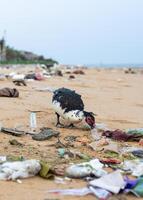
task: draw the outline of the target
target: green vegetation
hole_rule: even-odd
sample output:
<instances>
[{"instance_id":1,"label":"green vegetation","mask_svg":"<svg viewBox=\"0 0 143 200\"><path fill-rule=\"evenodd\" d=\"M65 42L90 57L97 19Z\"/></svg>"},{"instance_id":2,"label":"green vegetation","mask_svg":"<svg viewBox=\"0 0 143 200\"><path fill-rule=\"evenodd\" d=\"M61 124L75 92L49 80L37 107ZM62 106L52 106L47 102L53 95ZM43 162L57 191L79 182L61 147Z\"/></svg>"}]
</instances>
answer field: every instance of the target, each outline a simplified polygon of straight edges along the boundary
<instances>
[{"instance_id":1,"label":"green vegetation","mask_svg":"<svg viewBox=\"0 0 143 200\"><path fill-rule=\"evenodd\" d=\"M15 50L15 49L8 46L6 48L6 61L1 61L0 63L3 64L43 64L50 65L57 64L59 63L51 58L47 59L43 57L45 56L40 55L40 56L35 54L31 52Z\"/></svg>"}]
</instances>

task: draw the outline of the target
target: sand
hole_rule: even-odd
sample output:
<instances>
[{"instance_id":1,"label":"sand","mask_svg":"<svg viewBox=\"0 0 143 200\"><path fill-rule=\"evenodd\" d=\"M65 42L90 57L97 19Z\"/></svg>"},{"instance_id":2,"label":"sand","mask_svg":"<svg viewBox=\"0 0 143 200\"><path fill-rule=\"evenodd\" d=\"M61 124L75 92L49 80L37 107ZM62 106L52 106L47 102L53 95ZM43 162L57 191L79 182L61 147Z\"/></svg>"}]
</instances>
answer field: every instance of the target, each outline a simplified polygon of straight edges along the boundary
<instances>
[{"instance_id":1,"label":"sand","mask_svg":"<svg viewBox=\"0 0 143 200\"><path fill-rule=\"evenodd\" d=\"M96 119L96 123L103 123L107 124L109 128L116 129L121 129L143 127L143 74L139 73L135 74L125 74L123 69L84 69L85 75L75 75L75 79L69 81L67 73L63 77L55 76L43 81L38 81L28 82L28 86L14 86L11 80L0 81L0 88L7 87L16 87L20 93L20 98L0 98L0 110L1 108L0 122L3 126L13 128L18 126L22 129L29 129L29 121L30 111L37 111L37 121L38 129L42 127L49 127L60 131L61 135L61 141L65 142L63 137L70 135L79 136L80 139L86 138L90 140L90 131L77 128L78 129L60 129L55 127L56 117L52 109L51 102L52 97L51 93L35 91L34 87L42 88L47 87L55 87L53 88L65 87L73 89L82 95L83 100L85 104L85 110L93 112L97 114ZM1 186L0 195L0 199L5 200L58 200L69 199L73 200L80 199L85 200L89 199L91 200L96 198L90 195L84 197L74 197L66 196L50 195L46 192L50 189L61 188L79 188L87 184L80 180L73 180L64 184L58 184L51 180L46 180L39 177L35 177L23 180L21 184L10 181L0 181ZM57 140L56 137L46 141L34 141L31 137L27 135L19 138L1 133L0 136L0 155L21 155L27 158L32 158L43 159L47 161L51 164L56 164L60 166L71 161L59 158L55 144ZM76 142L75 149L85 153L94 157L97 153ZM16 139L24 145L23 147L9 145L9 139ZM128 196L128 199L135 199L135 196Z\"/></svg>"}]
</instances>

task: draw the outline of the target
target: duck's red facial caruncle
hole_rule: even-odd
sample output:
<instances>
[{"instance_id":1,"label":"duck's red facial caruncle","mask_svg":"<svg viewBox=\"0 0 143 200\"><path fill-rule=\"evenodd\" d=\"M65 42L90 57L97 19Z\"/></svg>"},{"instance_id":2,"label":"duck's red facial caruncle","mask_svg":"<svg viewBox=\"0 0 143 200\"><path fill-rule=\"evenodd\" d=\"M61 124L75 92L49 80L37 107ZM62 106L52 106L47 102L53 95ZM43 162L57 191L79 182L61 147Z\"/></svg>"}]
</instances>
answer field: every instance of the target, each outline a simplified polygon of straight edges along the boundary
<instances>
[{"instance_id":1,"label":"duck's red facial caruncle","mask_svg":"<svg viewBox=\"0 0 143 200\"><path fill-rule=\"evenodd\" d=\"M95 119L92 112L91 114L90 112L88 113L86 112L85 116L85 120L87 124L91 127L91 129L95 128Z\"/></svg>"}]
</instances>

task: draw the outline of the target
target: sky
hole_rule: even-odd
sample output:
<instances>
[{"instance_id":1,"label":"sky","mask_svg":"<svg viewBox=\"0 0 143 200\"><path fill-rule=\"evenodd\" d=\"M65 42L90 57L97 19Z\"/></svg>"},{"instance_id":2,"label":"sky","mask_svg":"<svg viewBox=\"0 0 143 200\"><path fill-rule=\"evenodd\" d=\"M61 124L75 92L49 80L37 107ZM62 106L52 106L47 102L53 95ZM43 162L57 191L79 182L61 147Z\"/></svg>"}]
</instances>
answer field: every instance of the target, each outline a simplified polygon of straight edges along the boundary
<instances>
[{"instance_id":1,"label":"sky","mask_svg":"<svg viewBox=\"0 0 143 200\"><path fill-rule=\"evenodd\" d=\"M8 45L17 49L22 50L31 51L49 58L56 59L60 64L124 64L131 63L129 64L143 63L143 0L0 0L0 38L6 29L6 40Z\"/></svg>"}]
</instances>

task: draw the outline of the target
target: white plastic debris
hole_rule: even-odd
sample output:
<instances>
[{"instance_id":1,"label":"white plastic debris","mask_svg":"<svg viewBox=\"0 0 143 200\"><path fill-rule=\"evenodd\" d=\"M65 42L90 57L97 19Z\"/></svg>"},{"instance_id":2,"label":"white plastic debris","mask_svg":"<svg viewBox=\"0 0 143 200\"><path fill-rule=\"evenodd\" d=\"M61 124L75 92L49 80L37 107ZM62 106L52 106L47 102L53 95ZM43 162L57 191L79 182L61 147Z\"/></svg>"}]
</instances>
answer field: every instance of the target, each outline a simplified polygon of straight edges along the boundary
<instances>
[{"instance_id":1,"label":"white plastic debris","mask_svg":"<svg viewBox=\"0 0 143 200\"><path fill-rule=\"evenodd\" d=\"M16 182L20 184L22 184L22 181L19 179L17 179Z\"/></svg>"},{"instance_id":2,"label":"white plastic debris","mask_svg":"<svg viewBox=\"0 0 143 200\"><path fill-rule=\"evenodd\" d=\"M143 148L141 147L130 146L128 147L124 147L121 149L121 153L127 153L139 150L143 150Z\"/></svg>"},{"instance_id":3,"label":"white plastic debris","mask_svg":"<svg viewBox=\"0 0 143 200\"><path fill-rule=\"evenodd\" d=\"M6 156L0 156L0 164L6 162L7 158Z\"/></svg>"},{"instance_id":4,"label":"white plastic debris","mask_svg":"<svg viewBox=\"0 0 143 200\"><path fill-rule=\"evenodd\" d=\"M103 168L103 164L97 159L95 159L88 162L85 162L80 164L76 164L69 166L66 170L66 175L71 178L82 178L92 175L90 174L97 176L95 177L100 177L108 173L106 171L101 168Z\"/></svg>"},{"instance_id":5,"label":"white plastic debris","mask_svg":"<svg viewBox=\"0 0 143 200\"><path fill-rule=\"evenodd\" d=\"M98 129L95 128L91 130L91 133L92 139L96 141L101 139L102 135L102 133L96 130Z\"/></svg>"},{"instance_id":6,"label":"white plastic debris","mask_svg":"<svg viewBox=\"0 0 143 200\"><path fill-rule=\"evenodd\" d=\"M124 188L126 184L119 170L117 170L109 174L105 175L100 178L96 179L92 181L89 182L90 186L97 187L104 189L116 194L119 193L120 189L124 189Z\"/></svg>"},{"instance_id":7,"label":"white plastic debris","mask_svg":"<svg viewBox=\"0 0 143 200\"><path fill-rule=\"evenodd\" d=\"M127 132L143 132L143 128L130 128L125 131Z\"/></svg>"},{"instance_id":8,"label":"white plastic debris","mask_svg":"<svg viewBox=\"0 0 143 200\"><path fill-rule=\"evenodd\" d=\"M34 176L40 171L41 167L40 162L37 160L26 160L24 161L7 162L6 162L0 165L0 180L14 180L22 178L26 178Z\"/></svg>"},{"instance_id":9,"label":"white plastic debris","mask_svg":"<svg viewBox=\"0 0 143 200\"><path fill-rule=\"evenodd\" d=\"M49 190L48 193L54 193L58 195L64 195L79 196L85 196L89 194L93 194L94 195L100 199L104 199L104 200L108 198L111 194L111 193L103 189L99 188L95 188L91 186L89 187L80 188L74 189L61 189Z\"/></svg>"},{"instance_id":10,"label":"white plastic debris","mask_svg":"<svg viewBox=\"0 0 143 200\"><path fill-rule=\"evenodd\" d=\"M104 189L95 187L89 186L89 188L92 192L92 194L94 194L97 198L106 200L110 195L111 197L111 193L108 191Z\"/></svg>"},{"instance_id":11,"label":"white plastic debris","mask_svg":"<svg viewBox=\"0 0 143 200\"><path fill-rule=\"evenodd\" d=\"M64 178L59 177L55 177L54 180L55 183L60 184L66 184L65 180L64 179Z\"/></svg>"},{"instance_id":12,"label":"white plastic debris","mask_svg":"<svg viewBox=\"0 0 143 200\"><path fill-rule=\"evenodd\" d=\"M130 170L133 176L139 177L143 175L143 161L137 159L135 160L130 160L124 161L123 168L123 169L127 171L128 170Z\"/></svg>"},{"instance_id":13,"label":"white plastic debris","mask_svg":"<svg viewBox=\"0 0 143 200\"><path fill-rule=\"evenodd\" d=\"M40 87L42 88L32 88L36 90L36 91L47 92L52 92L52 93L57 89L49 87L44 88Z\"/></svg>"},{"instance_id":14,"label":"white plastic debris","mask_svg":"<svg viewBox=\"0 0 143 200\"><path fill-rule=\"evenodd\" d=\"M84 196L88 194L91 194L92 193L90 189L86 187L85 188L71 189L61 189L49 190L48 193L55 193L59 195L59 194L61 195L65 195L80 196Z\"/></svg>"},{"instance_id":15,"label":"white plastic debris","mask_svg":"<svg viewBox=\"0 0 143 200\"><path fill-rule=\"evenodd\" d=\"M31 112L30 115L30 127L31 129L35 129L37 126L36 117L36 113L35 112Z\"/></svg>"},{"instance_id":16,"label":"white plastic debris","mask_svg":"<svg viewBox=\"0 0 143 200\"><path fill-rule=\"evenodd\" d=\"M100 131L104 131L109 130L109 129L106 124L102 123L96 123L96 129Z\"/></svg>"},{"instance_id":17,"label":"white plastic debris","mask_svg":"<svg viewBox=\"0 0 143 200\"><path fill-rule=\"evenodd\" d=\"M12 79L15 80L24 80L25 76L24 74L16 74L12 76Z\"/></svg>"}]
</instances>

